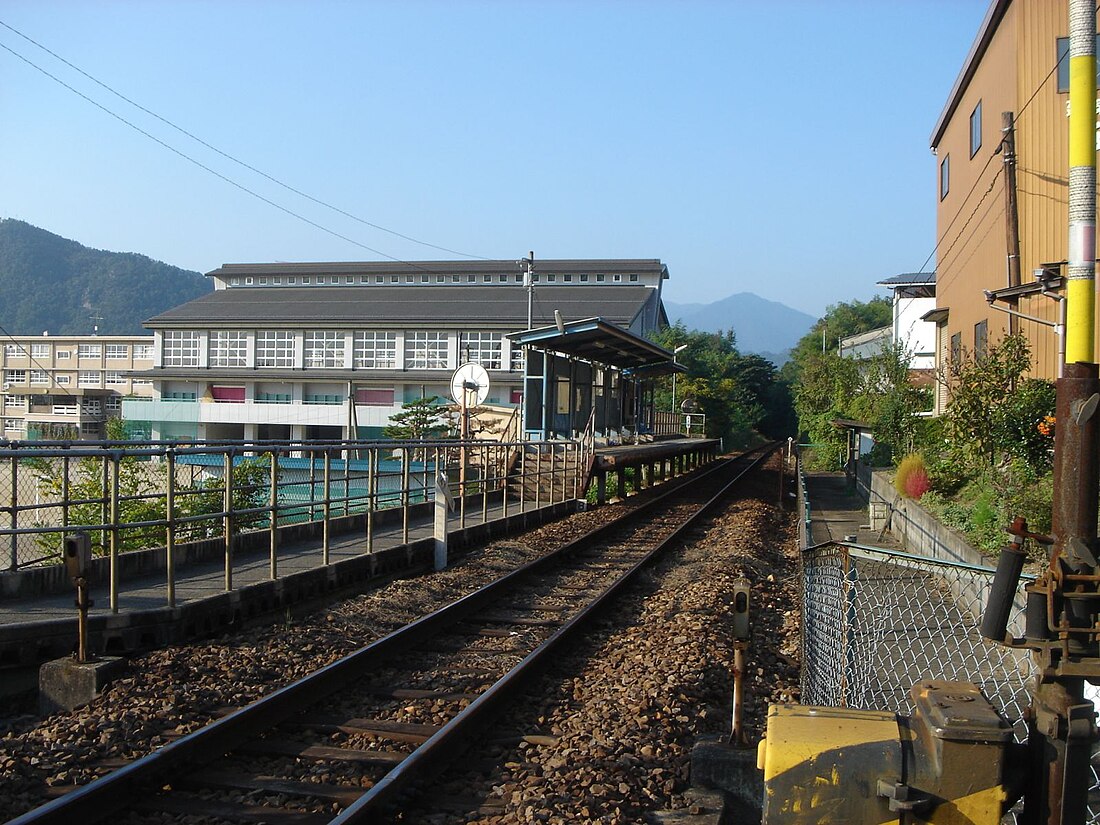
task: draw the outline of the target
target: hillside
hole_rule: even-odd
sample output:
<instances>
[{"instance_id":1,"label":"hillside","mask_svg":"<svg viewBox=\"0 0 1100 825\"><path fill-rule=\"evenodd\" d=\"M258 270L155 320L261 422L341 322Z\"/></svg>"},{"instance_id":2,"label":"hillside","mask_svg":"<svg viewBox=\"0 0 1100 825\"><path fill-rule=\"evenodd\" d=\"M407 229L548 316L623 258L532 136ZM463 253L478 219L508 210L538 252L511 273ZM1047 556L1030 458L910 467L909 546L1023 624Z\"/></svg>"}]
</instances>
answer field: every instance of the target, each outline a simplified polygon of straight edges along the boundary
<instances>
[{"instance_id":1,"label":"hillside","mask_svg":"<svg viewBox=\"0 0 1100 825\"><path fill-rule=\"evenodd\" d=\"M211 291L211 286L202 274L185 270L133 253L121 253L92 249L19 220L0 219L0 324L10 335L67 334L92 334L94 315L100 315L99 334L142 334L144 320Z\"/></svg>"},{"instance_id":2,"label":"hillside","mask_svg":"<svg viewBox=\"0 0 1100 825\"><path fill-rule=\"evenodd\" d=\"M786 358L786 353L801 339L818 319L777 302L764 299L752 293L742 292L708 304L678 304L664 300L664 306L671 322L682 322L686 327L709 332L733 329L737 346L741 352L759 354L779 364Z\"/></svg>"}]
</instances>

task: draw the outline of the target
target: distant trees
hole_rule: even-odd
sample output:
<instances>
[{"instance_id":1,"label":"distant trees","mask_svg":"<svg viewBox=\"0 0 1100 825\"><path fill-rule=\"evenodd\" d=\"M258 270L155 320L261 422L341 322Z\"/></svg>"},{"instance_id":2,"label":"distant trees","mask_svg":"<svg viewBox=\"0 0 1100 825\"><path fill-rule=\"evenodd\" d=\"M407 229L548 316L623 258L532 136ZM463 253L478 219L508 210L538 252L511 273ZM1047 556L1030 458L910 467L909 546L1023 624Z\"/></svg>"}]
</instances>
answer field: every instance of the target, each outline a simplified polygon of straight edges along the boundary
<instances>
[{"instance_id":1,"label":"distant trees","mask_svg":"<svg viewBox=\"0 0 1100 825\"><path fill-rule=\"evenodd\" d=\"M739 353L733 331L713 333L687 329L679 323L656 334L655 342L671 350L684 345L676 360L687 368L687 372L678 376L676 382L677 405L686 398L693 398L707 417L708 436L725 438L727 446L743 445L760 433L770 437L781 437L794 432L789 391L780 379L776 366L762 356ZM671 379L654 395L659 410L672 410Z\"/></svg>"}]
</instances>

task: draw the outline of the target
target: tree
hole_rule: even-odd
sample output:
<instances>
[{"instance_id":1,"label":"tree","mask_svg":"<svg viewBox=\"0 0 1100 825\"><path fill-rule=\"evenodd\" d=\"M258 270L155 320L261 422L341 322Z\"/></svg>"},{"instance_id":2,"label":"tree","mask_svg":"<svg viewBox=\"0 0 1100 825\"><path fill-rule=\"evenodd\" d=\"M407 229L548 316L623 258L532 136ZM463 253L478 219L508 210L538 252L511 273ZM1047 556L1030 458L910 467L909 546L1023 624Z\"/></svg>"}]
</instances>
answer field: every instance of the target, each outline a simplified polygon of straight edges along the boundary
<instances>
[{"instance_id":1,"label":"tree","mask_svg":"<svg viewBox=\"0 0 1100 825\"><path fill-rule=\"evenodd\" d=\"M877 295L866 302L855 300L830 305L827 309L825 316L818 320L791 351L790 358L783 368L783 377L793 385L798 383L801 371L813 358L825 352L836 352L841 338L888 326L892 323L892 302L887 298Z\"/></svg>"},{"instance_id":2,"label":"tree","mask_svg":"<svg viewBox=\"0 0 1100 825\"><path fill-rule=\"evenodd\" d=\"M388 438L399 440L412 440L438 438L443 436L452 428L451 415L447 408L438 404L440 400L437 395L403 403L401 411L392 415L390 424L383 428L383 435Z\"/></svg>"},{"instance_id":3,"label":"tree","mask_svg":"<svg viewBox=\"0 0 1100 825\"><path fill-rule=\"evenodd\" d=\"M731 445L747 442L765 424L790 420L789 408L784 412L783 405L789 401L789 396L776 390L778 375L775 365L758 355L742 355L737 348L733 331L713 333L687 329L679 323L656 334L655 342L668 349L684 348L677 356L677 361L687 367L687 372L678 376L676 385L677 403L690 397L696 401L707 418L708 435L722 437ZM672 406L670 378L655 394L657 409L670 410ZM785 433L768 433L776 437Z\"/></svg>"}]
</instances>

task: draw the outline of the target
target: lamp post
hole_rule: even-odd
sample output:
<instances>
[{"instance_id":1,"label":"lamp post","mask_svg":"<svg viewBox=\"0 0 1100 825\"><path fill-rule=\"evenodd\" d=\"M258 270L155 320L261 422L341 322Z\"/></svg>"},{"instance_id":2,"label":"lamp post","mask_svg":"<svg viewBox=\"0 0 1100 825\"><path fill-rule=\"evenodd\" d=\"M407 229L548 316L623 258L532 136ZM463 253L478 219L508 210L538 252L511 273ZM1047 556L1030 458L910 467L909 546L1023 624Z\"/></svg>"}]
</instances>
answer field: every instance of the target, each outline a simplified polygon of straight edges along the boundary
<instances>
[{"instance_id":1,"label":"lamp post","mask_svg":"<svg viewBox=\"0 0 1100 825\"><path fill-rule=\"evenodd\" d=\"M672 379L672 402L671 409L673 414L676 415L677 411L676 402L676 387L677 373L674 369ZM688 344L683 344L673 349L673 364L676 365L676 358L677 354L687 348ZM676 430L679 434L679 425Z\"/></svg>"}]
</instances>

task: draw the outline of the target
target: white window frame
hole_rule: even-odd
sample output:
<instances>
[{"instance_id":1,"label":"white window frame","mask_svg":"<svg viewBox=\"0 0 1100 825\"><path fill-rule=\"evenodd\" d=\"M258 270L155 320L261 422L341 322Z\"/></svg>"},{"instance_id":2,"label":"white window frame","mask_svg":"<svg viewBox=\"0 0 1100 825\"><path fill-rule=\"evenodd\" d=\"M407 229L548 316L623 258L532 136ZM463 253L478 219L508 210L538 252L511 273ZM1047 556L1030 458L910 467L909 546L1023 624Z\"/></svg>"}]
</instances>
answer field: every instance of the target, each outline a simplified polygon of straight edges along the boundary
<instances>
[{"instance_id":1,"label":"white window frame","mask_svg":"<svg viewBox=\"0 0 1100 825\"><path fill-rule=\"evenodd\" d=\"M31 345L31 357L38 359L50 358L50 345L48 344L36 343Z\"/></svg>"},{"instance_id":2,"label":"white window frame","mask_svg":"<svg viewBox=\"0 0 1100 825\"><path fill-rule=\"evenodd\" d=\"M247 333L237 331L215 330L209 333L208 343L209 367L247 367Z\"/></svg>"},{"instance_id":3,"label":"white window frame","mask_svg":"<svg viewBox=\"0 0 1100 825\"><path fill-rule=\"evenodd\" d=\"M346 336L344 332L327 330L305 332L303 353L304 357L303 364L305 368L340 368L344 367Z\"/></svg>"},{"instance_id":4,"label":"white window frame","mask_svg":"<svg viewBox=\"0 0 1100 825\"><path fill-rule=\"evenodd\" d=\"M153 360L155 353L155 349L153 344L136 344L133 349L133 359L138 360L144 359L147 360Z\"/></svg>"},{"instance_id":5,"label":"white window frame","mask_svg":"<svg viewBox=\"0 0 1100 825\"><path fill-rule=\"evenodd\" d=\"M483 332L463 332L460 337L459 350L459 360L467 360L478 363L487 370L501 370L503 362L503 337L501 333Z\"/></svg>"},{"instance_id":6,"label":"white window frame","mask_svg":"<svg viewBox=\"0 0 1100 825\"><path fill-rule=\"evenodd\" d=\"M25 384L27 381L27 371L24 369L5 369L2 374L2 380L4 384Z\"/></svg>"},{"instance_id":7,"label":"white window frame","mask_svg":"<svg viewBox=\"0 0 1100 825\"><path fill-rule=\"evenodd\" d=\"M71 350L67 349L58 349L55 354L55 358L61 360L68 360L71 356Z\"/></svg>"},{"instance_id":8,"label":"white window frame","mask_svg":"<svg viewBox=\"0 0 1100 825\"><path fill-rule=\"evenodd\" d=\"M109 360L128 360L130 356L130 347L126 344L107 344L105 347L105 357Z\"/></svg>"},{"instance_id":9,"label":"white window frame","mask_svg":"<svg viewBox=\"0 0 1100 825\"><path fill-rule=\"evenodd\" d=\"M126 377L124 373L120 371L106 371L104 374L104 382L105 386L109 386L126 385Z\"/></svg>"},{"instance_id":10,"label":"white window frame","mask_svg":"<svg viewBox=\"0 0 1100 825\"><path fill-rule=\"evenodd\" d=\"M79 344L77 350L77 355L78 359L89 359L93 358L98 359L102 357L102 346L99 344Z\"/></svg>"},{"instance_id":11,"label":"white window frame","mask_svg":"<svg viewBox=\"0 0 1100 825\"><path fill-rule=\"evenodd\" d=\"M395 369L397 365L397 333L391 332L356 331L354 335L353 352L353 366L358 369Z\"/></svg>"},{"instance_id":12,"label":"white window frame","mask_svg":"<svg viewBox=\"0 0 1100 825\"><path fill-rule=\"evenodd\" d=\"M444 332L410 331L405 333L405 369L450 369L449 335Z\"/></svg>"},{"instance_id":13,"label":"white window frame","mask_svg":"<svg viewBox=\"0 0 1100 825\"><path fill-rule=\"evenodd\" d=\"M276 330L264 330L256 333L255 340L255 363L258 368L293 368L295 364L295 335L292 331Z\"/></svg>"},{"instance_id":14,"label":"white window frame","mask_svg":"<svg viewBox=\"0 0 1100 825\"><path fill-rule=\"evenodd\" d=\"M71 376L66 374L60 374L54 376L54 383L58 386L66 386L70 385L71 381Z\"/></svg>"},{"instance_id":15,"label":"white window frame","mask_svg":"<svg viewBox=\"0 0 1100 825\"><path fill-rule=\"evenodd\" d=\"M102 372L98 370L82 370L78 372L77 383L78 387L98 387L102 386L103 378Z\"/></svg>"},{"instance_id":16,"label":"white window frame","mask_svg":"<svg viewBox=\"0 0 1100 825\"><path fill-rule=\"evenodd\" d=\"M29 374L30 384L37 386L48 386L50 383L50 377L48 371L40 369L30 369Z\"/></svg>"},{"instance_id":17,"label":"white window frame","mask_svg":"<svg viewBox=\"0 0 1100 825\"><path fill-rule=\"evenodd\" d=\"M163 333L162 344L162 365L166 367L199 367L200 341L200 335L197 331L185 330L167 330Z\"/></svg>"}]
</instances>

